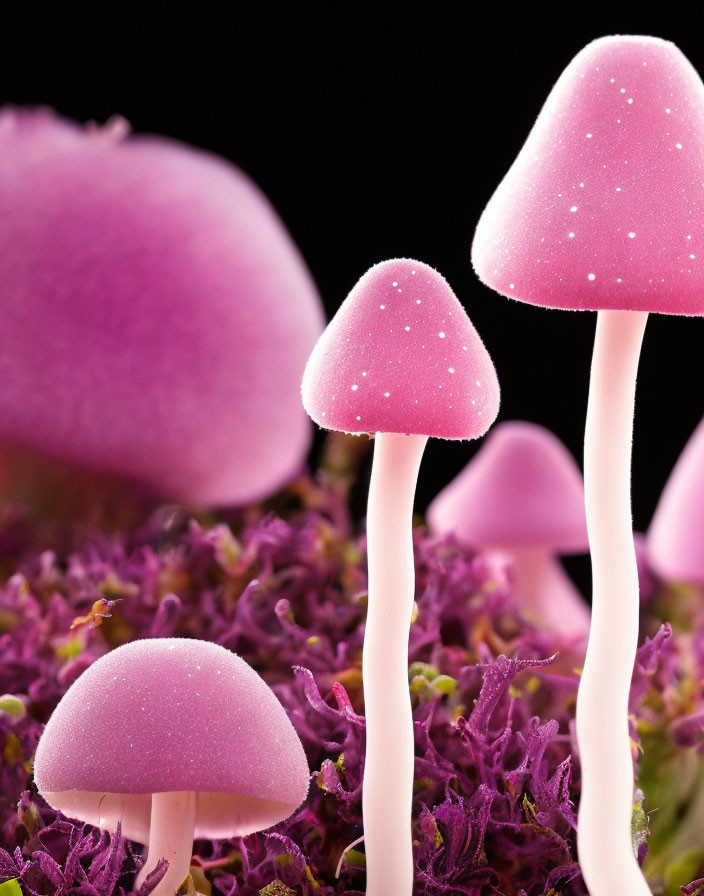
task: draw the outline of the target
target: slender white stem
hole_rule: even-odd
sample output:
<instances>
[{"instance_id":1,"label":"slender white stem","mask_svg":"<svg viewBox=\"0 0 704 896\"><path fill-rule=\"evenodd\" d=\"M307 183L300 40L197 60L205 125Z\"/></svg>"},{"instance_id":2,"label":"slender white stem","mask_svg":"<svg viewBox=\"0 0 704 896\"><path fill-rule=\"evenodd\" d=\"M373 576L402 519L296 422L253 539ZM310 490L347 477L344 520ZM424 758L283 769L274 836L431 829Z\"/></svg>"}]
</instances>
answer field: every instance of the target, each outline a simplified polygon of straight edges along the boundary
<instances>
[{"instance_id":1,"label":"slender white stem","mask_svg":"<svg viewBox=\"0 0 704 896\"><path fill-rule=\"evenodd\" d=\"M513 562L515 581L513 591L518 601L535 619L566 638L585 639L589 631L590 613L588 605L565 572L558 559L546 551L522 549L514 552L510 555Z\"/></svg>"},{"instance_id":2,"label":"slender white stem","mask_svg":"<svg viewBox=\"0 0 704 896\"><path fill-rule=\"evenodd\" d=\"M363 672L366 726L366 752L363 785L363 814L368 896L411 896L413 887L413 863L411 833L411 811L414 765L414 738L408 678L408 642L415 587L415 575L412 538L412 515L416 480L427 437L377 433L369 494L367 520L368 578L368 604L363 653Z\"/></svg>"},{"instance_id":3,"label":"slender white stem","mask_svg":"<svg viewBox=\"0 0 704 896\"><path fill-rule=\"evenodd\" d=\"M603 311L598 314L585 435L585 498L593 577L592 623L577 703L577 732L582 774L582 787L578 823L578 852L582 872L591 896L651 896L634 854L631 837L634 773L628 727L628 699L638 638L638 578L633 539L630 496L631 450L637 367L647 316L645 312Z\"/></svg>"},{"instance_id":4,"label":"slender white stem","mask_svg":"<svg viewBox=\"0 0 704 896\"><path fill-rule=\"evenodd\" d=\"M165 875L153 891L151 896L173 896L188 873L192 856L197 804L197 794L191 791L156 793L152 795L152 802L149 840L144 865L135 879L135 891L139 888L149 874L153 871L160 860L166 858L169 864Z\"/></svg>"}]
</instances>

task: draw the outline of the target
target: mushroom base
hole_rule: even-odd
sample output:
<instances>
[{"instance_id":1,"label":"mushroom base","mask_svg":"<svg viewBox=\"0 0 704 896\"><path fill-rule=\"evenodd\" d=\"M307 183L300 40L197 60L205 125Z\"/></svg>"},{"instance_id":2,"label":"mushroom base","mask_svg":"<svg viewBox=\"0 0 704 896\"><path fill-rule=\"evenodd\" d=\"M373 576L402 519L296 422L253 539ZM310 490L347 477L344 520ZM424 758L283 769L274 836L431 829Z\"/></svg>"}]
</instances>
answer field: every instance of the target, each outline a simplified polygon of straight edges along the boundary
<instances>
[{"instance_id":1,"label":"mushroom base","mask_svg":"<svg viewBox=\"0 0 704 896\"><path fill-rule=\"evenodd\" d=\"M114 833L119 822L124 836L139 843L145 844L149 842L152 807L152 794L122 794L76 791L43 792L43 797L52 807L60 810L65 815L99 827ZM195 837L218 839L244 835L267 828L291 814L298 806L289 803L238 794L204 793L198 794L195 822Z\"/></svg>"}]
</instances>

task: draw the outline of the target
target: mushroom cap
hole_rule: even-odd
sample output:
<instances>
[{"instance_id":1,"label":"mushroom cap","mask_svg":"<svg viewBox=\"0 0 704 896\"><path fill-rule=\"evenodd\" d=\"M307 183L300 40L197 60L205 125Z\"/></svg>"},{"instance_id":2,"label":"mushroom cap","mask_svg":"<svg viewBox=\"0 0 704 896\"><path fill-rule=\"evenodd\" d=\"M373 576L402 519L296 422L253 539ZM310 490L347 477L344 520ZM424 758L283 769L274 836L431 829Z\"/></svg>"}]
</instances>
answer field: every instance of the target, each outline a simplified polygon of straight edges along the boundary
<instances>
[{"instance_id":1,"label":"mushroom cap","mask_svg":"<svg viewBox=\"0 0 704 896\"><path fill-rule=\"evenodd\" d=\"M651 566L659 576L672 580L704 583L704 551L703 547L704 519L704 418L697 426L678 459L663 490L646 536L648 558Z\"/></svg>"},{"instance_id":2,"label":"mushroom cap","mask_svg":"<svg viewBox=\"0 0 704 896\"><path fill-rule=\"evenodd\" d=\"M474 439L484 434L499 412L499 386L492 360L467 315L445 279L431 266L409 259L395 259L379 263L366 272L347 297L317 343L306 366L302 384L302 400L307 413L322 427L354 434L381 432L425 435L448 439Z\"/></svg>"},{"instance_id":3,"label":"mushroom cap","mask_svg":"<svg viewBox=\"0 0 704 896\"><path fill-rule=\"evenodd\" d=\"M125 137L126 125L115 122L102 129L81 127L44 110L5 109L0 112L0 373L0 437L86 469L122 475L145 483L169 499L220 505L253 500L271 493L300 469L310 442L311 427L300 407L298 384L309 353L325 324L321 303L301 256L268 200L248 177L223 159L163 137Z\"/></svg>"},{"instance_id":4,"label":"mushroom cap","mask_svg":"<svg viewBox=\"0 0 704 896\"><path fill-rule=\"evenodd\" d=\"M427 517L431 529L438 534L453 534L470 545L484 549L519 549L532 548L558 554L588 551L583 481L577 464L562 442L548 430L536 424L511 420L495 427L478 452L455 479L437 496L428 508Z\"/></svg>"},{"instance_id":5,"label":"mushroom cap","mask_svg":"<svg viewBox=\"0 0 704 896\"><path fill-rule=\"evenodd\" d=\"M701 213L704 196L704 86L694 68L674 44L657 38L638 36L609 36L591 42L572 60L555 85L516 160L490 200L477 226L471 259L479 279L503 295L536 305L573 310L636 310L688 315L704 313L704 218Z\"/></svg>"},{"instance_id":6,"label":"mushroom cap","mask_svg":"<svg viewBox=\"0 0 704 896\"><path fill-rule=\"evenodd\" d=\"M71 685L48 721L37 748L34 771L37 787L49 804L68 815L96 825L103 819L121 820L124 835L143 843L148 841L152 794L156 792L198 791L196 836L231 837L266 828L290 815L304 799L308 791L309 770L301 742L278 699L262 679L242 659L219 645L197 640L166 638L138 640L121 646L96 661Z\"/></svg>"}]
</instances>

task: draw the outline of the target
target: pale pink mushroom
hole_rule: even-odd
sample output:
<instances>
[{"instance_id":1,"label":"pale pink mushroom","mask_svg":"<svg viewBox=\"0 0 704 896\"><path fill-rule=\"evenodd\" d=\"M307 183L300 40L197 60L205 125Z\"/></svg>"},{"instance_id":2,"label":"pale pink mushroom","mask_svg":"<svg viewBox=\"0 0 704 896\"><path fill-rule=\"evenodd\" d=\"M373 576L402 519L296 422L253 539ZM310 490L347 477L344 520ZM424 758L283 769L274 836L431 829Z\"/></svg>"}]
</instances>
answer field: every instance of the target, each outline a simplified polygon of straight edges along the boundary
<instances>
[{"instance_id":1,"label":"pale pink mushroom","mask_svg":"<svg viewBox=\"0 0 704 896\"><path fill-rule=\"evenodd\" d=\"M578 826L578 850L583 874L593 896L616 893L638 896L650 893L632 850L633 766L628 728L628 696L638 636L638 581L631 522L630 467L636 368L648 312L698 315L704 311L704 223L701 208L704 155L704 86L689 62L673 44L653 37L615 36L598 39L579 53L558 80L524 146L481 217L473 245L472 261L480 278L505 296L547 307L598 311L585 439L585 494L593 573L592 625L577 706L577 729L583 779Z\"/></svg>"},{"instance_id":2,"label":"pale pink mushroom","mask_svg":"<svg viewBox=\"0 0 704 896\"><path fill-rule=\"evenodd\" d=\"M168 499L222 505L266 497L299 470L309 446L311 425L300 408L298 386L307 357L323 327L322 309L314 284L296 247L269 201L245 174L222 158L166 138L128 135L124 121L86 129L45 110L0 110L0 302L3 312L0 334L0 439L82 468L139 480Z\"/></svg>"},{"instance_id":3,"label":"pale pink mushroom","mask_svg":"<svg viewBox=\"0 0 704 896\"><path fill-rule=\"evenodd\" d=\"M213 643L186 639L140 639L113 650L90 666L69 688L49 720L37 747L34 771L37 788L48 803L66 815L114 832L119 822L124 836L148 845L147 857L137 880L137 887L164 857L170 863L166 874L154 891L155 896L172 896L189 871L193 837L230 838L266 828L290 815L307 796L309 773L303 747L281 704L263 680L240 657Z\"/></svg>"},{"instance_id":4,"label":"pale pink mushroom","mask_svg":"<svg viewBox=\"0 0 704 896\"><path fill-rule=\"evenodd\" d=\"M581 640L588 634L590 616L588 606L566 574L555 555L588 552L583 485L579 468L562 442L548 430L533 423L512 420L495 427L479 451L463 470L428 506L427 517L431 529L438 534L454 534L462 541L475 548L506 554L514 568L514 593L525 610L539 622L566 637Z\"/></svg>"},{"instance_id":5,"label":"pale pink mushroom","mask_svg":"<svg viewBox=\"0 0 704 896\"><path fill-rule=\"evenodd\" d=\"M499 388L493 364L477 333L445 279L428 265L405 258L378 263L360 279L318 342L306 367L302 387L303 404L314 421L323 427L355 434L376 434L367 516L368 604L363 657L366 739L363 806L368 895L373 896L410 896L413 884L411 809L414 763L414 741L408 681L408 641L415 587L412 529L414 491L422 454L429 436L450 439L473 439L482 435L496 418L499 402Z\"/></svg>"},{"instance_id":6,"label":"pale pink mushroom","mask_svg":"<svg viewBox=\"0 0 704 896\"><path fill-rule=\"evenodd\" d=\"M661 578L704 585L704 418L697 426L678 459L662 493L647 534L647 557L652 568Z\"/></svg>"}]
</instances>

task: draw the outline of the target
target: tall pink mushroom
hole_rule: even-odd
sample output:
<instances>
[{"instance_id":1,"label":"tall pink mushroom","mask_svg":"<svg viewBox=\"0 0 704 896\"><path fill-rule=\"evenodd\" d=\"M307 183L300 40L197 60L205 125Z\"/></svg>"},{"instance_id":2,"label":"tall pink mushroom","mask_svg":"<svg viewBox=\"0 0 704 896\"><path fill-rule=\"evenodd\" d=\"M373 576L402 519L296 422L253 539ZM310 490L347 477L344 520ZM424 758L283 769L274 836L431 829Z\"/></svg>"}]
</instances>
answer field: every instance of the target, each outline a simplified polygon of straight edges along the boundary
<instances>
[{"instance_id":1,"label":"tall pink mushroom","mask_svg":"<svg viewBox=\"0 0 704 896\"><path fill-rule=\"evenodd\" d=\"M627 704L638 634L638 583L630 512L630 464L636 369L648 312L697 315L704 311L704 226L701 210L704 157L704 86L688 61L672 43L651 37L617 36L598 39L579 53L558 80L521 152L484 211L475 235L472 257L479 278L504 295L544 307L598 311L585 439L585 494L593 573L592 626L576 710L583 783L578 829L578 848L583 874L593 896L620 893L638 896L649 892L633 853L630 828L633 799L633 768L627 721Z\"/></svg>"},{"instance_id":2,"label":"tall pink mushroom","mask_svg":"<svg viewBox=\"0 0 704 896\"><path fill-rule=\"evenodd\" d=\"M269 201L246 175L222 158L171 140L152 136L128 136L124 121L86 129L45 110L0 110L0 362L0 440L90 470L142 481L168 499L220 505L242 502L268 495L299 470L310 442L310 424L300 408L298 385L306 360L323 327L322 309L314 284L297 249Z\"/></svg>"},{"instance_id":3,"label":"tall pink mushroom","mask_svg":"<svg viewBox=\"0 0 704 896\"><path fill-rule=\"evenodd\" d=\"M704 586L704 548L702 534L704 530L704 418L697 426L678 459L664 488L649 528L646 541L648 561L656 573L667 580L690 582Z\"/></svg>"},{"instance_id":4,"label":"tall pink mushroom","mask_svg":"<svg viewBox=\"0 0 704 896\"><path fill-rule=\"evenodd\" d=\"M415 587L415 574L412 541L412 515L415 486L422 454L429 436L447 439L473 439L482 435L495 419L499 404L499 388L493 364L477 333L445 279L428 265L405 258L378 263L360 279L319 340L305 369L302 387L303 406L321 427L356 434L376 434L367 514L368 606L363 655L363 669L366 727L366 752L363 789L363 807L368 895L373 896L410 896L413 885L413 865L410 823L414 764L414 740L408 680L408 641Z\"/></svg>"},{"instance_id":5,"label":"tall pink mushroom","mask_svg":"<svg viewBox=\"0 0 704 896\"><path fill-rule=\"evenodd\" d=\"M49 720L37 747L34 769L37 788L49 804L69 816L114 832L119 822L124 836L149 845L145 863L136 880L136 889L165 857L170 865L152 896L172 896L188 873L194 837L227 838L264 829L289 816L307 796L309 773L302 745L286 713L269 687L240 657L215 644L186 638L141 639L113 650L90 666L69 688Z\"/></svg>"},{"instance_id":6,"label":"tall pink mushroom","mask_svg":"<svg viewBox=\"0 0 704 896\"><path fill-rule=\"evenodd\" d=\"M459 539L476 548L508 554L513 565L515 577L514 591L520 604L539 621L565 637L581 640L589 633L589 607L565 573L555 555L588 551L582 477L575 461L562 442L543 426L521 421L507 421L495 427L478 452L461 472L428 506L427 517L431 529L438 534L455 534Z\"/></svg>"}]
</instances>

